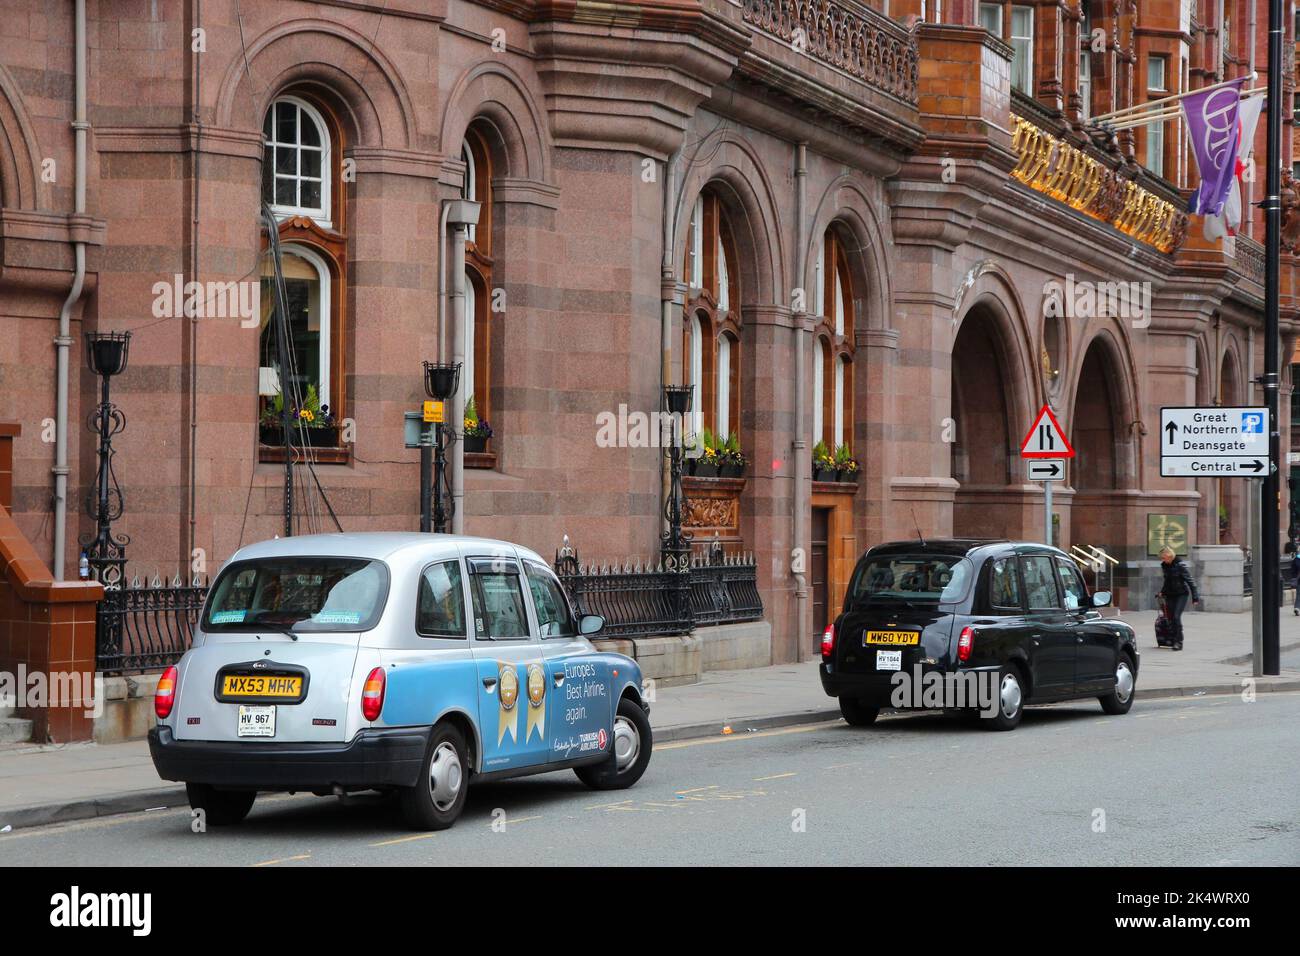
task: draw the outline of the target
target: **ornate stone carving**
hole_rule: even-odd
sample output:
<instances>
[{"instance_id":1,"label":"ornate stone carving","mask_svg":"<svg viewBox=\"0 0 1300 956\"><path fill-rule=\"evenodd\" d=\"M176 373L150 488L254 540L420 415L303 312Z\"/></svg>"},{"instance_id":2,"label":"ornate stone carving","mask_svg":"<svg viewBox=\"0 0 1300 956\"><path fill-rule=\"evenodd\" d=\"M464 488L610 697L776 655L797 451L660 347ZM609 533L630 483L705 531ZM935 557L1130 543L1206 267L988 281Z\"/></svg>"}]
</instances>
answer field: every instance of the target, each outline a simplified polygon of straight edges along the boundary
<instances>
[{"instance_id":1,"label":"ornate stone carving","mask_svg":"<svg viewBox=\"0 0 1300 956\"><path fill-rule=\"evenodd\" d=\"M1294 179L1290 170L1284 170L1282 174L1280 198L1282 210L1281 241L1284 248L1289 252L1295 253L1300 245L1300 182Z\"/></svg>"},{"instance_id":2,"label":"ornate stone carving","mask_svg":"<svg viewBox=\"0 0 1300 956\"><path fill-rule=\"evenodd\" d=\"M916 104L919 73L919 57L916 39L886 17L850 0L744 0L743 13L744 21L791 44L796 49L843 70L912 104Z\"/></svg>"},{"instance_id":3,"label":"ornate stone carving","mask_svg":"<svg viewBox=\"0 0 1300 956\"><path fill-rule=\"evenodd\" d=\"M687 528L735 528L738 524L738 498L687 498L684 523Z\"/></svg>"}]
</instances>

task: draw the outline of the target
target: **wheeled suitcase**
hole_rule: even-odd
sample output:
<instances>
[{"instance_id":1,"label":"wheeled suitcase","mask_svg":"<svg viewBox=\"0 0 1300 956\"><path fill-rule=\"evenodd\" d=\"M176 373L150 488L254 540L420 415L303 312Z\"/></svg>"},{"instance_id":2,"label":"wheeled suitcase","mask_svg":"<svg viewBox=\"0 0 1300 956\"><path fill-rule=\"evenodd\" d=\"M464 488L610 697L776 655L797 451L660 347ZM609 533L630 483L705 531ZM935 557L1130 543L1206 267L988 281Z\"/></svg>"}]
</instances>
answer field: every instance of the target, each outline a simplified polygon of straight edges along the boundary
<instances>
[{"instance_id":1,"label":"wheeled suitcase","mask_svg":"<svg viewBox=\"0 0 1300 956\"><path fill-rule=\"evenodd\" d=\"M1168 616L1166 602L1162 594L1158 598L1159 613L1155 621L1155 630L1158 647L1172 647L1175 642L1173 636L1174 632L1173 623Z\"/></svg>"}]
</instances>

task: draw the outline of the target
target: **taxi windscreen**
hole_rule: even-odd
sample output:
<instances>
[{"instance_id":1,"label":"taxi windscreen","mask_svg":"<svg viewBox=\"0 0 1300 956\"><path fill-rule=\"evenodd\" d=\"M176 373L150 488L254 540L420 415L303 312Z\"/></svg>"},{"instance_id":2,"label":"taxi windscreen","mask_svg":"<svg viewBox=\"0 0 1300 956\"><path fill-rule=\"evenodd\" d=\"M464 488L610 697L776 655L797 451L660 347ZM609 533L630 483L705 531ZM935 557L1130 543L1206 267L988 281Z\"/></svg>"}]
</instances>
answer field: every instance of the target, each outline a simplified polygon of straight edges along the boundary
<instances>
[{"instance_id":1,"label":"taxi windscreen","mask_svg":"<svg viewBox=\"0 0 1300 956\"><path fill-rule=\"evenodd\" d=\"M387 567L380 561L334 557L284 557L241 561L222 570L207 602L202 627L208 632L241 631L266 628L296 633L361 631L374 627L381 615L388 591L389 577Z\"/></svg>"},{"instance_id":2,"label":"taxi windscreen","mask_svg":"<svg viewBox=\"0 0 1300 956\"><path fill-rule=\"evenodd\" d=\"M880 602L933 603L958 601L964 593L971 571L971 562L963 556L931 555L886 555L862 561L856 570L849 592L850 605Z\"/></svg>"}]
</instances>

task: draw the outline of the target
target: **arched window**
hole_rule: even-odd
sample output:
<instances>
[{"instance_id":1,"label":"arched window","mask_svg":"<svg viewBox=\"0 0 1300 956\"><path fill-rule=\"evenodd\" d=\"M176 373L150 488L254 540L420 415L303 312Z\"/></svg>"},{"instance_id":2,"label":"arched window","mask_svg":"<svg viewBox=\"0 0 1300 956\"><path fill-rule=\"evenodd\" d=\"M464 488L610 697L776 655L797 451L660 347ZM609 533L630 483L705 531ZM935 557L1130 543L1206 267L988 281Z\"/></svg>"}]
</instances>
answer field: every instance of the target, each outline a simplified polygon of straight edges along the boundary
<instances>
[{"instance_id":1,"label":"arched window","mask_svg":"<svg viewBox=\"0 0 1300 956\"><path fill-rule=\"evenodd\" d=\"M304 216L327 228L331 225L331 167L333 163L329 128L320 112L308 102L297 97L285 96L274 101L264 120L263 198L279 217Z\"/></svg>"},{"instance_id":2,"label":"arched window","mask_svg":"<svg viewBox=\"0 0 1300 956\"><path fill-rule=\"evenodd\" d=\"M842 356L836 360L833 399L834 416L833 421L833 436L836 447L845 443L845 389L847 366L847 360Z\"/></svg>"},{"instance_id":3,"label":"arched window","mask_svg":"<svg viewBox=\"0 0 1300 956\"><path fill-rule=\"evenodd\" d=\"M689 381L692 387L692 419L691 432L697 434L704 428L705 414L703 392L704 321L698 313L690 318L689 349L690 372Z\"/></svg>"},{"instance_id":4,"label":"arched window","mask_svg":"<svg viewBox=\"0 0 1300 956\"><path fill-rule=\"evenodd\" d=\"M813 442L824 441L832 454L842 445L852 445L852 379L854 352L854 295L844 233L834 225L824 233L815 264L813 306L819 319L815 331L817 344L814 354L813 385Z\"/></svg>"},{"instance_id":5,"label":"arched window","mask_svg":"<svg viewBox=\"0 0 1300 956\"><path fill-rule=\"evenodd\" d=\"M718 196L707 188L695 199L688 227L682 273L691 289L684 314L684 381L694 387L692 420L695 433L709 428L721 443L740 426L740 372L741 364L739 298L734 242L725 210Z\"/></svg>"},{"instance_id":6,"label":"arched window","mask_svg":"<svg viewBox=\"0 0 1300 956\"><path fill-rule=\"evenodd\" d=\"M288 397L294 407L311 410L313 416L332 410L333 395L331 374L332 340L332 305L330 269L321 255L304 246L289 244L281 247L281 264L288 303L287 319L290 357L286 364L289 378ZM261 388L269 398L279 395L283 385L278 374L277 351L271 320L276 295L271 282L272 265L267 259L262 267L260 361L263 370Z\"/></svg>"},{"instance_id":7,"label":"arched window","mask_svg":"<svg viewBox=\"0 0 1300 956\"><path fill-rule=\"evenodd\" d=\"M464 345L465 361L461 377L461 389L466 405L473 398L478 418L491 424L492 410L490 345L490 318L494 287L493 282L492 232L493 176L492 157L485 131L472 124L462 144L461 159L465 167L460 196L481 204L478 224L469 227L466 248L466 290L465 311L467 326ZM485 453L466 456L467 467L493 467L495 460L490 439Z\"/></svg>"},{"instance_id":8,"label":"arched window","mask_svg":"<svg viewBox=\"0 0 1300 956\"><path fill-rule=\"evenodd\" d=\"M825 339L818 335L815 340L813 371L813 433L816 439L821 437L824 430L823 426L825 402L825 394L824 371L827 359L827 352Z\"/></svg>"},{"instance_id":9,"label":"arched window","mask_svg":"<svg viewBox=\"0 0 1300 956\"><path fill-rule=\"evenodd\" d=\"M738 342L732 332L726 330L718 337L717 348L717 376L715 416L715 430L720 440L725 440L737 427L739 423L736 416L736 401L738 397L738 384L736 380L737 365L733 360L733 354L738 353Z\"/></svg>"},{"instance_id":10,"label":"arched window","mask_svg":"<svg viewBox=\"0 0 1300 956\"><path fill-rule=\"evenodd\" d=\"M260 460L273 460L281 453L282 436L277 438L283 404L298 412L309 430L296 437L321 450L317 461L347 461L347 451L340 448L340 426L346 413L345 297L346 269L345 200L340 184L342 139L339 127L310 93L277 96L268 107L263 124L262 197L277 218L281 261L289 312L285 316L290 352L281 358L271 319L277 298L274 285L274 264L267 253L261 265L259 360L260 422L264 427ZM288 380L281 382L280 366L285 366Z\"/></svg>"}]
</instances>

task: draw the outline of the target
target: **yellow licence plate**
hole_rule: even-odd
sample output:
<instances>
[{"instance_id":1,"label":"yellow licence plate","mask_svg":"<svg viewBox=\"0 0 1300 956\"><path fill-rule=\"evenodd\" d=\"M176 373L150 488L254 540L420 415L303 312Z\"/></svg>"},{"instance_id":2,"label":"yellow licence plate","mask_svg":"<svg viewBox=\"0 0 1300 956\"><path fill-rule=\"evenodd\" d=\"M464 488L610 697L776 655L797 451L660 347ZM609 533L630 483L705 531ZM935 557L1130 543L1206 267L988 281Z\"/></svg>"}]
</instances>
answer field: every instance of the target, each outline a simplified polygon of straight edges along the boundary
<instances>
[{"instance_id":1,"label":"yellow licence plate","mask_svg":"<svg viewBox=\"0 0 1300 956\"><path fill-rule=\"evenodd\" d=\"M886 631L872 630L864 633L864 644L901 645L915 645L919 643L919 631L906 631L890 630Z\"/></svg>"},{"instance_id":2,"label":"yellow licence plate","mask_svg":"<svg viewBox=\"0 0 1300 956\"><path fill-rule=\"evenodd\" d=\"M302 676L254 675L242 675L228 674L223 677L222 688L222 695L226 697L243 698L298 698L301 694Z\"/></svg>"}]
</instances>

